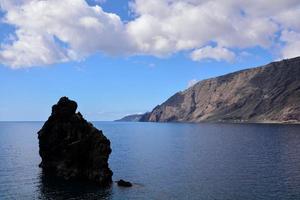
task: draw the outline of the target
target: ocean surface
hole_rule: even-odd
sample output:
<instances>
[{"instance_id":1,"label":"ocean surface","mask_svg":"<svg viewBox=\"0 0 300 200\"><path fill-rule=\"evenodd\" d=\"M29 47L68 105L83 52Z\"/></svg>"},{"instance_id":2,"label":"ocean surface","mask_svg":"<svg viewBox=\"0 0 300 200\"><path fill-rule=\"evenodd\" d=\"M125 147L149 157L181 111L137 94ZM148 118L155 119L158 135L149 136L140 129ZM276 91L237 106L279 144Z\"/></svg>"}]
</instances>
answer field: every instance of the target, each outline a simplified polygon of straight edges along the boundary
<instances>
[{"instance_id":1,"label":"ocean surface","mask_svg":"<svg viewBox=\"0 0 300 200\"><path fill-rule=\"evenodd\" d=\"M110 188L102 189L97 186L84 183L69 182L54 178L45 177L38 165L41 161L38 152L38 145L37 132L43 124L42 122L0 122L0 199L41 199L45 200L56 199L102 199L113 200L152 199L163 200L168 199L181 200L185 199L206 200L241 200L264 199L268 200L285 199L300 199L300 125L238 124L187 124L165 123L135 123L113 122L93 122L96 127L103 130L105 135L111 140L113 152L110 157L110 166L114 173L113 180L124 179L134 183L133 188L120 188L115 184Z\"/></svg>"}]
</instances>

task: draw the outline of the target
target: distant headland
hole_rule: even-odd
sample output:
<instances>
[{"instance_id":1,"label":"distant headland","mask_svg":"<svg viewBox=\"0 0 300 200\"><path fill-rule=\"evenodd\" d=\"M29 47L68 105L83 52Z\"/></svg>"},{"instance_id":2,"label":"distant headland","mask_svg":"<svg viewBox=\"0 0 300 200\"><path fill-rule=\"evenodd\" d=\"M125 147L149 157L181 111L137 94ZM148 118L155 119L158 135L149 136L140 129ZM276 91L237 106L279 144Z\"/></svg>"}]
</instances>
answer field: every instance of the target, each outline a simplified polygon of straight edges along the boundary
<instances>
[{"instance_id":1,"label":"distant headland","mask_svg":"<svg viewBox=\"0 0 300 200\"><path fill-rule=\"evenodd\" d=\"M264 66L248 69L201 81L184 91L175 94L162 104L157 106L150 112L140 115L127 116L118 121L167 122L223 122L246 123L300 123L300 57L270 63Z\"/></svg>"}]
</instances>

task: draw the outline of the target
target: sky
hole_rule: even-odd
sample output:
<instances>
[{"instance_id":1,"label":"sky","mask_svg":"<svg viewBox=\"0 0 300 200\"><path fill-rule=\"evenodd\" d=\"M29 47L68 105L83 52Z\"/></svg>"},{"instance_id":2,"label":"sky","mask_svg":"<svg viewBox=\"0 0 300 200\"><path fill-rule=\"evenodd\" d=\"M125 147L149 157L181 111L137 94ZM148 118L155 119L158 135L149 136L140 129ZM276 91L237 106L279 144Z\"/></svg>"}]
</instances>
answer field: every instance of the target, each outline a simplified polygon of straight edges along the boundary
<instances>
[{"instance_id":1,"label":"sky","mask_svg":"<svg viewBox=\"0 0 300 200\"><path fill-rule=\"evenodd\" d=\"M249 1L227 0L223 1L207 0L105 0L0 0L0 121L35 121L46 120L51 112L51 106L57 102L60 97L66 96L78 102L78 110L90 121L102 121L118 119L126 115L149 111L175 93L186 89L201 80L248 68L266 64L273 61L300 56L300 2L296 0L255 0Z\"/></svg>"}]
</instances>

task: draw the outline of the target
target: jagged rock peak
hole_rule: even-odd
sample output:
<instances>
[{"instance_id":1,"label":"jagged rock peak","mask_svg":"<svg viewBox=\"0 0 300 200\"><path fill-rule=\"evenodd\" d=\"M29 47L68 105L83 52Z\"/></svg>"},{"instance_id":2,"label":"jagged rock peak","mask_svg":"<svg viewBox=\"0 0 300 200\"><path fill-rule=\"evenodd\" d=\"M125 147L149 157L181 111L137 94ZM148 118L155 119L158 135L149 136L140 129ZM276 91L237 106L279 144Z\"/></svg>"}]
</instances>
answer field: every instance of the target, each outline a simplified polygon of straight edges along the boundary
<instances>
[{"instance_id":1,"label":"jagged rock peak","mask_svg":"<svg viewBox=\"0 0 300 200\"><path fill-rule=\"evenodd\" d=\"M75 114L75 113L77 109L77 103L74 101L68 99L68 97L62 97L58 102L58 103L52 106L52 115L54 115L58 117L70 117Z\"/></svg>"}]
</instances>

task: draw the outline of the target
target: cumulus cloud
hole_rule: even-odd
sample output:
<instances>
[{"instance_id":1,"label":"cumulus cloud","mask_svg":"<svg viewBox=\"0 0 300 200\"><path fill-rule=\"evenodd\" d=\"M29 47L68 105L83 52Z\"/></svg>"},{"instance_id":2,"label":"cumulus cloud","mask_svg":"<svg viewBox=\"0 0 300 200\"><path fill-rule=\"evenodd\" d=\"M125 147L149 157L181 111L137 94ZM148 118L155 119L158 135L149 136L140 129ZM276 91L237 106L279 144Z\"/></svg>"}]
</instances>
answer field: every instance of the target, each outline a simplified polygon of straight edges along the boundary
<instances>
[{"instance_id":1,"label":"cumulus cloud","mask_svg":"<svg viewBox=\"0 0 300 200\"><path fill-rule=\"evenodd\" d=\"M165 0L155 0L149 1L137 0L133 8L139 17L135 20L129 23L128 28L130 33L136 38L141 50L147 53L158 55L163 54L200 47L212 41L217 43L222 46L227 47L251 47L256 45L260 45L266 47L270 45L272 37L276 31L276 24L267 18L259 18L256 16L246 17L242 14L238 4L230 3L224 3L224 1L195 1L183 0L179 1Z\"/></svg>"},{"instance_id":2,"label":"cumulus cloud","mask_svg":"<svg viewBox=\"0 0 300 200\"><path fill-rule=\"evenodd\" d=\"M16 28L9 42L2 43L0 53L0 63L16 68L30 66L43 65L74 60L79 60L97 52L112 55L151 55L161 57L168 56L181 51L187 51L191 53L191 59L195 60L208 59L231 61L241 52L246 52L249 47L260 47L272 51L272 47L278 46L283 58L298 55L300 26L297 20L300 16L300 2L296 0L268 0L264 1L258 0L249 1L229 0L224 1L212 0L135 0L130 3L131 12L135 16L130 22L124 22L117 14L105 12L101 7L88 5L85 0L0 0L1 9L6 13L3 20Z\"/></svg>"},{"instance_id":3,"label":"cumulus cloud","mask_svg":"<svg viewBox=\"0 0 300 200\"><path fill-rule=\"evenodd\" d=\"M213 59L219 61L225 60L226 61L233 61L234 57L235 59L235 54L231 51L223 47L215 47L207 46L193 51L191 54L191 59L195 61L199 61L203 59Z\"/></svg>"},{"instance_id":4,"label":"cumulus cloud","mask_svg":"<svg viewBox=\"0 0 300 200\"><path fill-rule=\"evenodd\" d=\"M284 32L283 30L281 37L280 36L281 41L285 43L284 47L282 49L282 58L290 58L295 57L300 55L300 33L295 32L293 31L289 31L285 30Z\"/></svg>"},{"instance_id":5,"label":"cumulus cloud","mask_svg":"<svg viewBox=\"0 0 300 200\"><path fill-rule=\"evenodd\" d=\"M127 54L131 53L132 45L129 41L125 26L118 15L104 12L101 7L97 6L90 7L84 0L59 0L43 1L35 0L19 2L14 4L1 0L1 8L7 11L4 21L16 27L15 38L8 44L2 44L1 48L0 57L1 62L12 67L17 68L23 66L28 66L50 64L74 60L79 60L93 53L100 52L113 55Z\"/></svg>"}]
</instances>

